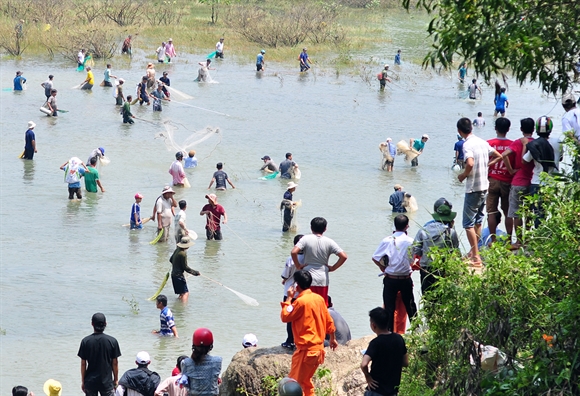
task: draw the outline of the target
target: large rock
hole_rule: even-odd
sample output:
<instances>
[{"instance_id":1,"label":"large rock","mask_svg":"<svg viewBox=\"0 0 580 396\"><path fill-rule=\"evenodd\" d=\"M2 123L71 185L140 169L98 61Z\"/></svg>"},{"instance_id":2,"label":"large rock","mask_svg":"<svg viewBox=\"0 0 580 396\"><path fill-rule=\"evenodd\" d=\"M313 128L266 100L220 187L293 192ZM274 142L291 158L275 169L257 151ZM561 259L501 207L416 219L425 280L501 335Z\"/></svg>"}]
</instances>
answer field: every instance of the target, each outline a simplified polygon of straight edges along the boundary
<instances>
[{"instance_id":1,"label":"large rock","mask_svg":"<svg viewBox=\"0 0 580 396\"><path fill-rule=\"evenodd\" d=\"M250 348L242 350L235 355L222 377L222 383L220 387L220 396L248 396L269 395L268 390L264 387L262 380L266 377L279 379L287 376L290 370L292 353L288 350L280 346L268 348ZM362 357L361 350L366 349L374 335L351 341L345 346L339 346L334 352L326 347L326 354L325 363L319 367L329 369L331 376L330 382L327 377L315 381L315 387L320 388L332 387L332 395L349 396L363 395L366 383L360 368Z\"/></svg>"}]
</instances>

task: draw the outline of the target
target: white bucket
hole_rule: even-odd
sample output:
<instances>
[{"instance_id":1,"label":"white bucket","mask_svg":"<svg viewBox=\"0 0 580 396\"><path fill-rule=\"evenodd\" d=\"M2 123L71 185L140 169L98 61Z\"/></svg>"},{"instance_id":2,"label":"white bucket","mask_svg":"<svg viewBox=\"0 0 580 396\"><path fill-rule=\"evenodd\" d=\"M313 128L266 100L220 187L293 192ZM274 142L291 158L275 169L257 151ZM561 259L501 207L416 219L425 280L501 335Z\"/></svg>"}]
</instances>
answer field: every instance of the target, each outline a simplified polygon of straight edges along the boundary
<instances>
[{"instance_id":1,"label":"white bucket","mask_svg":"<svg viewBox=\"0 0 580 396\"><path fill-rule=\"evenodd\" d=\"M39 110L43 113L49 116L52 116L52 112L48 109L44 107L40 107Z\"/></svg>"}]
</instances>

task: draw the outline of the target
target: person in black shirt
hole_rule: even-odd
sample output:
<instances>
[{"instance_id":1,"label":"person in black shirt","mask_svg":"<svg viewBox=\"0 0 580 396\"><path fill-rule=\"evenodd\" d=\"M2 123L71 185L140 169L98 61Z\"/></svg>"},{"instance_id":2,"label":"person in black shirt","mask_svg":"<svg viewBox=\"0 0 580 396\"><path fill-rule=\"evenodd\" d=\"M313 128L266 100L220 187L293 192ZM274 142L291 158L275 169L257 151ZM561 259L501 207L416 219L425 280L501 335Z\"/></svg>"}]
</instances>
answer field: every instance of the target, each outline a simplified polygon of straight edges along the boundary
<instances>
[{"instance_id":1,"label":"person in black shirt","mask_svg":"<svg viewBox=\"0 0 580 396\"><path fill-rule=\"evenodd\" d=\"M364 396L394 396L398 395L398 388L400 384L402 368L409 365L407 351L404 340L401 335L392 332L388 329L389 323L389 316L387 312L384 308L378 307L369 312L370 322L370 327L377 337L371 341L363 357L361 365L362 370L368 386ZM369 364L372 360L372 366L369 373Z\"/></svg>"},{"instance_id":2,"label":"person in black shirt","mask_svg":"<svg viewBox=\"0 0 580 396\"><path fill-rule=\"evenodd\" d=\"M81 342L78 355L81 359L81 387L86 396L97 396L98 392L102 396L114 396L116 388L118 384L118 357L122 355L116 339L104 333L106 325L106 318L104 314L100 313L95 313L92 317L92 325L94 329L94 333L84 338Z\"/></svg>"}]
</instances>

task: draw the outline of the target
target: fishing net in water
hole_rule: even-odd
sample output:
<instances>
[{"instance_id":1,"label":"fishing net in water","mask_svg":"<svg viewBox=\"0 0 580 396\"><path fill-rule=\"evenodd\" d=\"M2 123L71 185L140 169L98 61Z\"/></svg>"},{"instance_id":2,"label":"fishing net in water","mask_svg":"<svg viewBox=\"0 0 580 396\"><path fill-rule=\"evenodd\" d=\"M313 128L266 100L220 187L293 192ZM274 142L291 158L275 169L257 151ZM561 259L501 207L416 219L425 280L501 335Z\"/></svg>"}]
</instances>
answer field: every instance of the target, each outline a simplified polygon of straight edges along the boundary
<instances>
[{"instance_id":1,"label":"fishing net in water","mask_svg":"<svg viewBox=\"0 0 580 396\"><path fill-rule=\"evenodd\" d=\"M383 142L382 141L379 145L379 149L381 153L381 168L384 169L386 165L387 161L391 162L395 161L394 160L390 153L389 148L387 143Z\"/></svg>"},{"instance_id":2,"label":"fishing net in water","mask_svg":"<svg viewBox=\"0 0 580 396\"><path fill-rule=\"evenodd\" d=\"M297 218L296 214L298 207L299 209L302 205L302 200L298 200L300 201L295 201L291 209L292 215L292 219L290 225L290 230L293 231L297 231L298 227Z\"/></svg>"},{"instance_id":3,"label":"fishing net in water","mask_svg":"<svg viewBox=\"0 0 580 396\"><path fill-rule=\"evenodd\" d=\"M416 158L420 153L414 149L410 147L407 141L403 140L402 140L397 143L397 153L400 155L404 155L405 157L405 161L409 162Z\"/></svg>"},{"instance_id":4,"label":"fishing net in water","mask_svg":"<svg viewBox=\"0 0 580 396\"><path fill-rule=\"evenodd\" d=\"M172 97L181 100L188 100L193 99L193 97L187 94L169 86L165 86L169 91L170 92Z\"/></svg>"},{"instance_id":5,"label":"fishing net in water","mask_svg":"<svg viewBox=\"0 0 580 396\"><path fill-rule=\"evenodd\" d=\"M211 83L217 83L217 81L213 80L211 76L207 67L200 67L198 70L198 76L194 81L198 82Z\"/></svg>"},{"instance_id":6,"label":"fishing net in water","mask_svg":"<svg viewBox=\"0 0 580 396\"><path fill-rule=\"evenodd\" d=\"M418 205L416 199L412 196L405 196L403 202L403 206L407 211L408 212L414 212L418 210Z\"/></svg>"},{"instance_id":7,"label":"fishing net in water","mask_svg":"<svg viewBox=\"0 0 580 396\"><path fill-rule=\"evenodd\" d=\"M161 138L163 139L168 151L181 152L186 153L183 155L187 155L188 151L205 141L215 136L220 134L220 128L208 127L198 131L195 131L179 143L179 138L183 133L183 129L190 132L192 131L181 124L175 123L171 121L166 121L162 124L164 125L164 130L156 134L154 138Z\"/></svg>"}]
</instances>

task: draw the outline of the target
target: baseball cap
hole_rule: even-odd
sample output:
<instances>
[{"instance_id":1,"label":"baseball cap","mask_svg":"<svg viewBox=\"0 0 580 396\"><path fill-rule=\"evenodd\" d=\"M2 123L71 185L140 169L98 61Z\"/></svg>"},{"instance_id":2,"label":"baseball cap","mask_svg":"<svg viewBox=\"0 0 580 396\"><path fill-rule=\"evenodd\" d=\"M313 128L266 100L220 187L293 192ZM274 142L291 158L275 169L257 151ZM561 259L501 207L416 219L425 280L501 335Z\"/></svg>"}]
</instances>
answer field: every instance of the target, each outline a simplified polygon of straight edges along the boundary
<instances>
[{"instance_id":1,"label":"baseball cap","mask_svg":"<svg viewBox=\"0 0 580 396\"><path fill-rule=\"evenodd\" d=\"M106 326L106 318L104 314L99 312L100 313L95 313L92 317L91 323L96 330L98 330L103 331Z\"/></svg>"},{"instance_id":2,"label":"baseball cap","mask_svg":"<svg viewBox=\"0 0 580 396\"><path fill-rule=\"evenodd\" d=\"M140 351L136 356L136 363L141 364L148 364L151 362L150 357L150 355L145 351Z\"/></svg>"},{"instance_id":3,"label":"baseball cap","mask_svg":"<svg viewBox=\"0 0 580 396\"><path fill-rule=\"evenodd\" d=\"M258 343L258 339L257 338L254 334L251 333L247 333L243 338L242 344L245 348L250 347L257 347Z\"/></svg>"},{"instance_id":4,"label":"baseball cap","mask_svg":"<svg viewBox=\"0 0 580 396\"><path fill-rule=\"evenodd\" d=\"M442 197L435 201L434 206L434 212L437 212L438 208L442 205L447 205L451 210L453 206L452 205L448 200Z\"/></svg>"},{"instance_id":5,"label":"baseball cap","mask_svg":"<svg viewBox=\"0 0 580 396\"><path fill-rule=\"evenodd\" d=\"M567 94L563 95L562 100L562 104L564 105L568 103L566 102L571 102L567 104L572 104L576 102L576 98L575 97L572 93Z\"/></svg>"},{"instance_id":6,"label":"baseball cap","mask_svg":"<svg viewBox=\"0 0 580 396\"><path fill-rule=\"evenodd\" d=\"M143 197L144 196L140 193L136 193L134 197L136 199L142 199Z\"/></svg>"},{"instance_id":7,"label":"baseball cap","mask_svg":"<svg viewBox=\"0 0 580 396\"><path fill-rule=\"evenodd\" d=\"M429 139L429 136L427 134L423 134L422 137L423 138Z\"/></svg>"},{"instance_id":8,"label":"baseball cap","mask_svg":"<svg viewBox=\"0 0 580 396\"><path fill-rule=\"evenodd\" d=\"M265 155L265 156L260 159L262 160L270 160L271 158L267 155Z\"/></svg>"},{"instance_id":9,"label":"baseball cap","mask_svg":"<svg viewBox=\"0 0 580 396\"><path fill-rule=\"evenodd\" d=\"M103 147L99 147L99 149L104 156L105 153L105 149Z\"/></svg>"}]
</instances>

